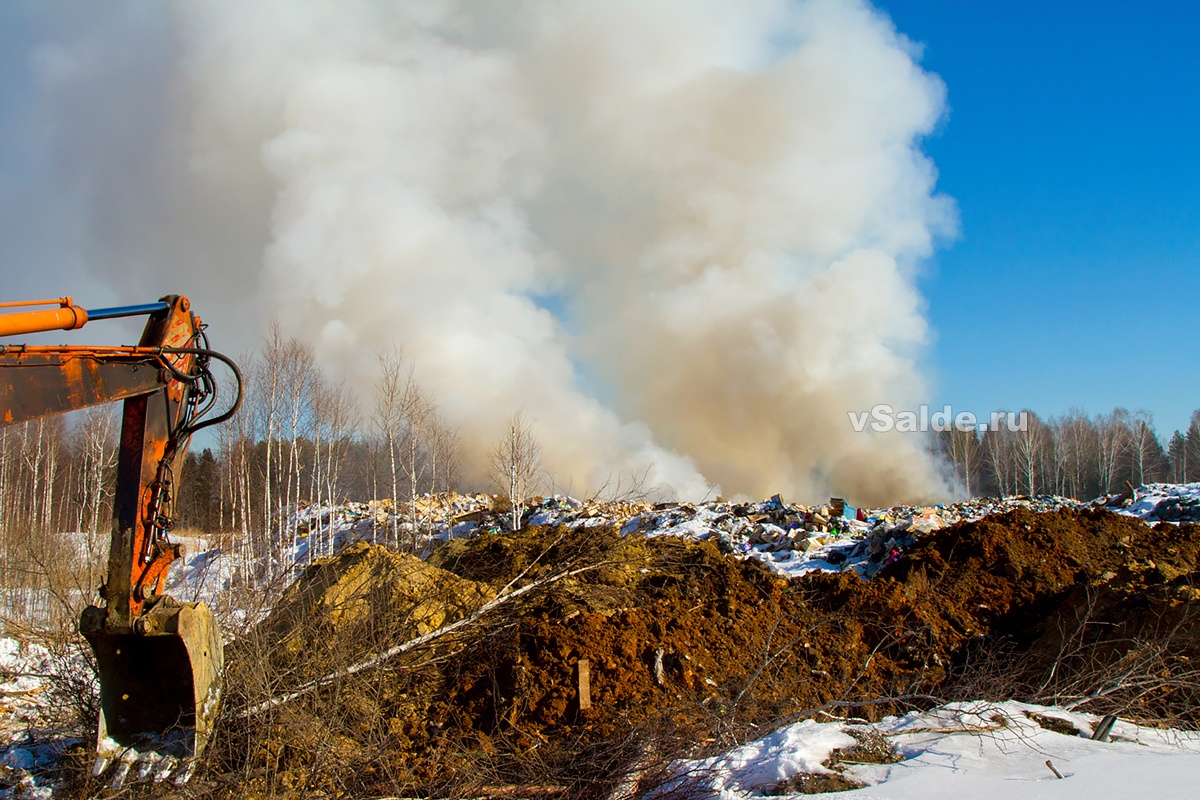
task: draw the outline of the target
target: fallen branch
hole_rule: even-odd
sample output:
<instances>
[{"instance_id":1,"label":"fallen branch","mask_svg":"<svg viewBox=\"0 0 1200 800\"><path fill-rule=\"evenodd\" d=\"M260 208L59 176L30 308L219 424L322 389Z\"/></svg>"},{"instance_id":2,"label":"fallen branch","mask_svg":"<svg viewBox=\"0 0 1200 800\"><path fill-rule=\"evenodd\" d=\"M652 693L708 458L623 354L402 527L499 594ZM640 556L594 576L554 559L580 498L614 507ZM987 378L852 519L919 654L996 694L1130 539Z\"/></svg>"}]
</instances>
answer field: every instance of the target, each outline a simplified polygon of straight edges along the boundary
<instances>
[{"instance_id":1,"label":"fallen branch","mask_svg":"<svg viewBox=\"0 0 1200 800\"><path fill-rule=\"evenodd\" d=\"M610 565L613 562L602 562L561 573L536 581L497 597L481 606L470 615L454 622L390 648L365 660L304 683L294 691L271 698L238 713L237 718L248 718L296 699L337 680L377 666L390 659L403 654L477 621L489 613L523 595L573 576Z\"/></svg>"}]
</instances>

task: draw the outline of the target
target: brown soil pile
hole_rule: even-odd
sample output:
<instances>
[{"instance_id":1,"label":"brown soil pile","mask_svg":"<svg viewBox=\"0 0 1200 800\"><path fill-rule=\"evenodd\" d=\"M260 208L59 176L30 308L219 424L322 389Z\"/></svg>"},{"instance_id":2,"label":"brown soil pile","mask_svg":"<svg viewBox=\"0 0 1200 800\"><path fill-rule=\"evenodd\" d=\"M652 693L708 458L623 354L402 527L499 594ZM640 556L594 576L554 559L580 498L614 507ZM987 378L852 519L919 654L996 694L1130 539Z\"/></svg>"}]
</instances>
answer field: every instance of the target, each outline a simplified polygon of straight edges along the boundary
<instances>
[{"instance_id":1,"label":"brown soil pile","mask_svg":"<svg viewBox=\"0 0 1200 800\"><path fill-rule=\"evenodd\" d=\"M347 658L358 660L372 645L400 641L427 633L464 616L494 597L495 591L486 584L471 581L432 566L411 555L393 552L383 547L357 543L333 557L315 562L283 595L265 621L249 636L239 639L230 661L238 661L238 646L253 650L252 658L264 667L261 673L287 674L294 680L311 680L347 664Z\"/></svg>"},{"instance_id":2,"label":"brown soil pile","mask_svg":"<svg viewBox=\"0 0 1200 800\"><path fill-rule=\"evenodd\" d=\"M392 637L415 637L461 618L497 595L489 585L464 579L410 555L361 542L330 558L319 560L288 588L256 633L272 643L270 655L277 661L296 660L301 653L310 658L313 650L340 640L364 640L382 625Z\"/></svg>"},{"instance_id":3,"label":"brown soil pile","mask_svg":"<svg viewBox=\"0 0 1200 800\"><path fill-rule=\"evenodd\" d=\"M943 530L918 542L901 561L868 583L850 575L822 575L788 583L721 554L713 545L668 538L619 537L614 530L534 531L455 542L425 564L364 547L313 568L251 639L258 644L231 658L231 675L267 675L234 681L233 711L365 657L469 613L507 585L520 586L572 569L591 568L538 589L450 636L387 661L384 666L349 674L300 699L227 728L221 768L239 770L249 784L280 794L486 794L498 785L523 785L525 793L595 796L636 766L732 744L817 709L868 717L940 700L992 697L1061 700L1095 694L1090 710L1191 721L1198 704L1188 659L1200 659L1194 608L1200 527L1154 528L1104 512L1016 512ZM1114 689L1113 680L1133 667L1139 680ZM581 686L580 661L587 661L588 686Z\"/></svg>"}]
</instances>

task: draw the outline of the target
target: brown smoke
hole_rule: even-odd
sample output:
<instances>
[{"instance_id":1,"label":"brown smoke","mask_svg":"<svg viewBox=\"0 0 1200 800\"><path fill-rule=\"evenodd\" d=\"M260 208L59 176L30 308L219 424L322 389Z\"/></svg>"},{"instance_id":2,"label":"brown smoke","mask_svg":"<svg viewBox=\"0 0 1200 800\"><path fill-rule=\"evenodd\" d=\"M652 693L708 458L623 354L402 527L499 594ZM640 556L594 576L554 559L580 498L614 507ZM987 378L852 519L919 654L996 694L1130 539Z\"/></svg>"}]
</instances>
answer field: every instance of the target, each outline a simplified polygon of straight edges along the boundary
<instances>
[{"instance_id":1,"label":"brown smoke","mask_svg":"<svg viewBox=\"0 0 1200 800\"><path fill-rule=\"evenodd\" d=\"M535 424L549 468L583 492L616 475L643 472L663 494L843 494L862 504L911 499L944 491L934 464L910 438L853 432L846 412L919 402L924 392L915 361L928 337L914 267L953 222L953 205L934 193L935 171L917 146L943 113L943 86L914 62L914 49L874 8L852 0L753 2L294 2L180 3L166 26L177 45L157 154L174 154L187 175L167 175L172 190L191 192L209 231L225 231L237 247L230 275L243 275L247 249L262 247L258 306L339 363L369 364L372 349L399 342L441 411L482 452L516 408Z\"/></svg>"}]
</instances>

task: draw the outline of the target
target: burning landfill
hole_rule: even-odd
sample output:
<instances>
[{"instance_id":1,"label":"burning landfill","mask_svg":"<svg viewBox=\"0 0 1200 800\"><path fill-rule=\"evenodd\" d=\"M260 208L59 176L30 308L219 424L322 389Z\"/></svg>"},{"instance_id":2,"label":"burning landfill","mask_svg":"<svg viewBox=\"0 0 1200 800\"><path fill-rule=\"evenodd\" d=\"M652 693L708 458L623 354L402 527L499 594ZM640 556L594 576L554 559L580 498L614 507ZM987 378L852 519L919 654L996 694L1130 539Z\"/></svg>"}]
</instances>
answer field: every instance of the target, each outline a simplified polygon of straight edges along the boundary
<instances>
[{"instance_id":1,"label":"burning landfill","mask_svg":"<svg viewBox=\"0 0 1200 800\"><path fill-rule=\"evenodd\" d=\"M227 700L216 737L187 792L212 797L374 797L384 795L547 797L755 796L849 789L890 780L938 750L960 746L945 737L993 730L997 748L1010 735L1055 754L1064 770L1083 743L1116 777L1134 755L1161 757L1197 735L1143 727L1157 725L1193 730L1200 726L1196 573L1200 556L1200 485L1152 485L1087 504L1053 496L978 499L947 506L859 509L839 500L813 507L784 501L650 504L549 497L531 500L518 532L507 531L507 502L487 495L437 495L409 504L380 503L297 509L296 561L312 561L268 609L243 623L227 646ZM4 743L0 760L5 797L82 796L102 789L80 766L88 748L50 713L61 694L50 652L3 640ZM218 598L237 589L232 554L210 550L192 556L174 592ZM1010 779L978 768L973 779ZM1174 762L1194 777L1196 759Z\"/></svg>"},{"instance_id":2,"label":"burning landfill","mask_svg":"<svg viewBox=\"0 0 1200 800\"><path fill-rule=\"evenodd\" d=\"M214 332L244 342L275 318L273 365L315 363L334 371L280 369L324 405L332 439L350 435L354 388L408 376L438 411L421 425L461 433L465 485L483 485L490 445L519 408L538 421L544 469L585 493L631 474L661 503L539 498L516 510L504 498L466 494L288 509L255 543L191 540L166 594L212 607L225 634L221 711L189 785L177 790L148 781L160 768L122 743L115 776L90 777L99 701L76 631L35 644L0 638L0 796L338 797L756 797L889 783L889 797L930 796L927 766L958 796L1012 797L1012 780L1051 779L1089 795L1138 795L1155 775L1156 796L1195 796L1199 716L1200 646L1196 625L1200 484L1147 486L1093 503L1041 496L887 508L856 507L952 495L936 458L899 430L859 437L846 410L915 405L929 395L921 368L932 335L919 285L922 266L958 225L924 145L947 119L947 87L885 13L860 0L741 2L291 2L133 4L84 14L73 4L16 4L10 38L14 135L37 145L13 155L24 203L10 203L9 247L118 298L131 287L189 285ZM264 444L269 492L275 405L271 389ZM763 502L700 501L716 491L761 498ZM99 580L54 595L70 607ZM56 269L23 269L13 278L62 278ZM279 477L300 491L300 458ZM299 399L291 416L292 452L299 453Z\"/></svg>"}]
</instances>

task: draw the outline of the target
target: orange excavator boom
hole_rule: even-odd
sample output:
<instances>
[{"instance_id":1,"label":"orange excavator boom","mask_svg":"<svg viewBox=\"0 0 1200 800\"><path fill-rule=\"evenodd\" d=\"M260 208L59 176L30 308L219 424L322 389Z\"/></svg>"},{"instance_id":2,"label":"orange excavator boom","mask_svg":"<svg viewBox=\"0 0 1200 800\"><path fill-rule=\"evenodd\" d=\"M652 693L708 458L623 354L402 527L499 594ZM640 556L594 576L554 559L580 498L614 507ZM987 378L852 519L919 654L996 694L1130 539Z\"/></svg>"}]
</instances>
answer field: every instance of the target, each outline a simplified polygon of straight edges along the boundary
<instances>
[{"instance_id":1,"label":"orange excavator boom","mask_svg":"<svg viewBox=\"0 0 1200 800\"><path fill-rule=\"evenodd\" d=\"M65 297L56 300L0 304L0 309L53 305L57 308L0 313L0 337L63 329L72 330L99 319L146 315L148 320L138 345L115 347L0 345L0 370L8 380L0 380L0 424L11 424L115 401L124 402L106 583L100 589L102 603L83 610L79 628L95 652L99 673L101 707L94 772L98 774L117 763L114 784L121 785L134 762L148 774L186 779L206 744L220 704L223 641L211 611L202 603L179 603L163 593L171 564L182 552L169 538L180 469L193 433L231 417L241 403L241 378L234 362L208 348L204 328L185 297L173 295L151 304L86 311ZM236 377L237 397L222 414L206 419L216 404L217 384L209 368L213 360L223 362Z\"/></svg>"}]
</instances>

